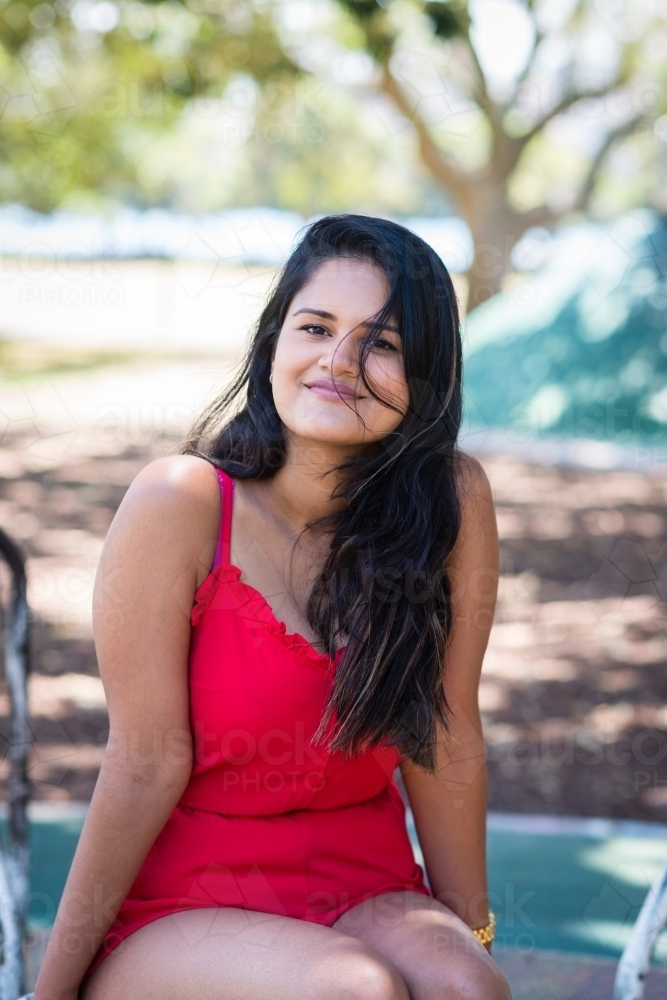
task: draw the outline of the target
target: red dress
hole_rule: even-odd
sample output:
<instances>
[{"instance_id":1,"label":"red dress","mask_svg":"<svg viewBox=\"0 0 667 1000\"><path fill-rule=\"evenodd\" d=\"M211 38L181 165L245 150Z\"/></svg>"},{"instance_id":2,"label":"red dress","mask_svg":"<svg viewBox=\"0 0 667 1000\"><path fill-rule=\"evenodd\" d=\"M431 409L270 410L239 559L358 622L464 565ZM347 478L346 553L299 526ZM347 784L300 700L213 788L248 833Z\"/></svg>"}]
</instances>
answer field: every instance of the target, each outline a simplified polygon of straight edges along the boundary
<instances>
[{"instance_id":1,"label":"red dress","mask_svg":"<svg viewBox=\"0 0 667 1000\"><path fill-rule=\"evenodd\" d=\"M200 907L239 907L332 925L343 912L365 899L387 892L408 890L430 895L407 835L403 800L392 775L401 758L395 747L377 747L345 760L339 751L331 754L309 743L320 721L338 658L319 653L299 633L289 634L259 592L240 580L241 570L229 562L234 480L217 469L221 488L222 517L214 568L195 593L189 661L190 720L194 741L194 764L188 786L147 855L114 923L85 975L89 975L115 946L140 927L167 914Z\"/></svg>"}]
</instances>

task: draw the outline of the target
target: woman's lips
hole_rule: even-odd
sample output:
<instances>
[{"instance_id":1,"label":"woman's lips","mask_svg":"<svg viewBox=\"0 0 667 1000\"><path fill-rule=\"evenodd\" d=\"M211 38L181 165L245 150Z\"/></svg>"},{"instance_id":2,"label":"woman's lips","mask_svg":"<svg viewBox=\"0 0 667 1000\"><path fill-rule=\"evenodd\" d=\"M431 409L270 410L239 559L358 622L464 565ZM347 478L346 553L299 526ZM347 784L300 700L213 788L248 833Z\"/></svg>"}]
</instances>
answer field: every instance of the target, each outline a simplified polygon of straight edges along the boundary
<instances>
[{"instance_id":1,"label":"woman's lips","mask_svg":"<svg viewBox=\"0 0 667 1000\"><path fill-rule=\"evenodd\" d=\"M321 398L333 401L342 402L352 402L359 398L353 389L342 383L333 383L330 381L318 380L305 385L308 388Z\"/></svg>"}]
</instances>

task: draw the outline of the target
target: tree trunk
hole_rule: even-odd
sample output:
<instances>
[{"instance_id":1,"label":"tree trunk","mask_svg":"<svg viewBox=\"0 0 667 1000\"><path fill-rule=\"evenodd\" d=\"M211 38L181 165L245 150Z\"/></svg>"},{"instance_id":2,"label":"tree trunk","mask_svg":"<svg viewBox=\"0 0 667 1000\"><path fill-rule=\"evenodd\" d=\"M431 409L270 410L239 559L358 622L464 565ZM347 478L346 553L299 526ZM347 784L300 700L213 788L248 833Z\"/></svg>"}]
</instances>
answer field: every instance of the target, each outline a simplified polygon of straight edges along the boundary
<instances>
[{"instance_id":1,"label":"tree trunk","mask_svg":"<svg viewBox=\"0 0 667 1000\"><path fill-rule=\"evenodd\" d=\"M471 311L501 290L503 280L508 270L507 256L504 252L504 240L502 232L498 230L492 233L486 231L481 238L473 233L474 245L474 255L472 264L467 276L468 281L467 312Z\"/></svg>"},{"instance_id":2,"label":"tree trunk","mask_svg":"<svg viewBox=\"0 0 667 1000\"><path fill-rule=\"evenodd\" d=\"M470 229L474 246L474 256L468 275L468 290L467 311L471 311L501 290L504 279L511 269L511 257L514 247L525 231L527 224L525 219L506 204L506 186L494 179L488 183L476 185L475 197L465 205L459 205L462 214Z\"/></svg>"}]
</instances>

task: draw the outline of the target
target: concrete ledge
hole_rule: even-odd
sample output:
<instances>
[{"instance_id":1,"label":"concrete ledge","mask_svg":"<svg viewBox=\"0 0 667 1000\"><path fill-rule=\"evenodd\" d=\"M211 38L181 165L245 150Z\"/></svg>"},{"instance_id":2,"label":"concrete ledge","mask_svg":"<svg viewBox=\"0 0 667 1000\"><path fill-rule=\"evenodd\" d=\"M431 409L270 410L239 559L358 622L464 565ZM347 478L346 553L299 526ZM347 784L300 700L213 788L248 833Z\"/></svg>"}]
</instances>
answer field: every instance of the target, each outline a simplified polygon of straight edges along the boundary
<instances>
[{"instance_id":1,"label":"concrete ledge","mask_svg":"<svg viewBox=\"0 0 667 1000\"><path fill-rule=\"evenodd\" d=\"M617 961L596 956L540 950L524 952L512 949L494 951L493 957L502 970L511 985L513 1000L611 1000ZM667 971L659 968L652 968L647 978L644 1000L663 1000L667 995Z\"/></svg>"}]
</instances>

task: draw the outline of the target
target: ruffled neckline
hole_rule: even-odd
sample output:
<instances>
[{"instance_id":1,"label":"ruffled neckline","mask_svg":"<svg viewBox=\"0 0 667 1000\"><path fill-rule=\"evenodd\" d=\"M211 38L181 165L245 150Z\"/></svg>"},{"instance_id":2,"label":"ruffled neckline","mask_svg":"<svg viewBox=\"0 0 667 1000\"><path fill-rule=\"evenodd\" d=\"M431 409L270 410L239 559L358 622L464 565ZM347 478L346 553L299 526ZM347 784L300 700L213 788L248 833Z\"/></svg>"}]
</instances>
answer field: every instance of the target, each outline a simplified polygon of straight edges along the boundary
<instances>
[{"instance_id":1,"label":"ruffled neckline","mask_svg":"<svg viewBox=\"0 0 667 1000\"><path fill-rule=\"evenodd\" d=\"M194 595L194 602L191 614L191 623L193 627L199 624L209 606L219 586L225 583L231 586L245 612L268 629L280 644L322 666L326 667L333 663L338 663L346 647L340 647L332 658L326 653L321 653L303 636L299 632L288 633L286 624L277 618L266 598L255 588L240 579L243 570L231 563L222 563L207 576Z\"/></svg>"}]
</instances>

